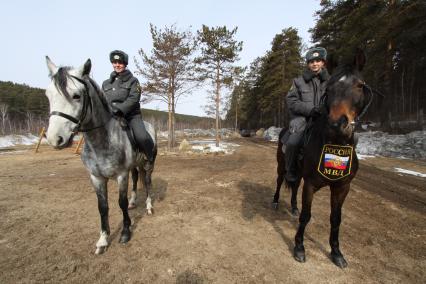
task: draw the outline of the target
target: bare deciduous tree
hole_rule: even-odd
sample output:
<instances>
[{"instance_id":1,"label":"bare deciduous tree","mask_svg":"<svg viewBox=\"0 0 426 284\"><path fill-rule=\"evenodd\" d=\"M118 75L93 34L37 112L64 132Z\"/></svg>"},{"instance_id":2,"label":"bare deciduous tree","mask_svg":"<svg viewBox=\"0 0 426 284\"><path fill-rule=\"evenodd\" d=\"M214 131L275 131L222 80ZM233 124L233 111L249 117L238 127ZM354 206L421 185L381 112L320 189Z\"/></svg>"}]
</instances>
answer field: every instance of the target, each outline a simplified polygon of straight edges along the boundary
<instances>
[{"instance_id":1,"label":"bare deciduous tree","mask_svg":"<svg viewBox=\"0 0 426 284\"><path fill-rule=\"evenodd\" d=\"M144 98L144 101L159 100L167 103L169 115L168 126L168 148L171 149L175 146L175 136L174 132L175 126L175 112L176 106L180 97L191 93L194 88L199 85L199 81L196 80L194 64L192 56L196 48L196 42L192 34L189 30L181 32L177 30L175 26L166 27L162 30L151 24L150 29L153 42L153 48L149 57L142 48L138 51L141 58L140 62L135 58L135 63L137 67L136 73L143 77L141 86Z\"/></svg>"}]
</instances>

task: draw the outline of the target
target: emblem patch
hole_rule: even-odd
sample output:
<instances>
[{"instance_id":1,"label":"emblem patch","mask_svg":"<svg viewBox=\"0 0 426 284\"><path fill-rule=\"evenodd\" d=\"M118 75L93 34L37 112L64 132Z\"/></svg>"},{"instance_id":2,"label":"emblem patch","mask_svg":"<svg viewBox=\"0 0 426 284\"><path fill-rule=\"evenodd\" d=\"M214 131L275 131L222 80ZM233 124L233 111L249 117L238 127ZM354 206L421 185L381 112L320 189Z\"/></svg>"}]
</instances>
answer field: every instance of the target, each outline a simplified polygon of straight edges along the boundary
<instances>
[{"instance_id":1,"label":"emblem patch","mask_svg":"<svg viewBox=\"0 0 426 284\"><path fill-rule=\"evenodd\" d=\"M319 53L317 52L315 52L311 55L314 57L319 57Z\"/></svg>"},{"instance_id":2,"label":"emblem patch","mask_svg":"<svg viewBox=\"0 0 426 284\"><path fill-rule=\"evenodd\" d=\"M120 58L120 56L118 55L114 55L114 59L117 60L121 59Z\"/></svg>"},{"instance_id":3,"label":"emblem patch","mask_svg":"<svg viewBox=\"0 0 426 284\"><path fill-rule=\"evenodd\" d=\"M353 150L353 146L343 146L339 145L325 144L323 147L317 170L321 175L330 180L337 180L347 176L351 173Z\"/></svg>"}]
</instances>

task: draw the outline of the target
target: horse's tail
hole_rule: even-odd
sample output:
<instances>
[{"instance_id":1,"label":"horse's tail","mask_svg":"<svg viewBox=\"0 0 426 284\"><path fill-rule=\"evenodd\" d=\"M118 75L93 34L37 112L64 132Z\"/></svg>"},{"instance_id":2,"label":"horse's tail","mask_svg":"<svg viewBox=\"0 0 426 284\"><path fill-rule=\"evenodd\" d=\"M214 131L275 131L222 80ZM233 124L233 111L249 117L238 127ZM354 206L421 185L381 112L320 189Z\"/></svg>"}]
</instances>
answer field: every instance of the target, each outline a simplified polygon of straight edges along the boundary
<instances>
[{"instance_id":1,"label":"horse's tail","mask_svg":"<svg viewBox=\"0 0 426 284\"><path fill-rule=\"evenodd\" d=\"M282 128L281 132L280 130L278 141L277 153L276 155L278 164L280 161L282 157L283 160L284 152L283 154L282 149L283 145L282 138L287 130L287 128Z\"/></svg>"}]
</instances>

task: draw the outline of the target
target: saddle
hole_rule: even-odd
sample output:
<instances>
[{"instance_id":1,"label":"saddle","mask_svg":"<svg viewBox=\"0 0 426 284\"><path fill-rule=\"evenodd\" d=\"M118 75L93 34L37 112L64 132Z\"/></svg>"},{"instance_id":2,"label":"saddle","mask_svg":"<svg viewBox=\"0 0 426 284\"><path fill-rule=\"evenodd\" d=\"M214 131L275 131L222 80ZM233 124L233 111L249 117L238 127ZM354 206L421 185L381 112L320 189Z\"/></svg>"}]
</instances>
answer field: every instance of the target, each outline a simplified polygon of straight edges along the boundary
<instances>
[{"instance_id":1,"label":"saddle","mask_svg":"<svg viewBox=\"0 0 426 284\"><path fill-rule=\"evenodd\" d=\"M308 123L304 130L303 135L299 149L298 158L298 160L302 160L303 158L303 150L310 140L312 132L313 126L312 128L313 124L312 123ZM280 140L283 145L282 148L281 147L283 153L285 154L286 145L291 133L290 134L290 129L288 128L283 135Z\"/></svg>"},{"instance_id":2,"label":"saddle","mask_svg":"<svg viewBox=\"0 0 426 284\"><path fill-rule=\"evenodd\" d=\"M119 122L121 127L126 133L132 146L132 149L136 151L138 148L134 133L133 132L133 131L129 125L128 121L125 118L121 117L116 117L116 118Z\"/></svg>"}]
</instances>

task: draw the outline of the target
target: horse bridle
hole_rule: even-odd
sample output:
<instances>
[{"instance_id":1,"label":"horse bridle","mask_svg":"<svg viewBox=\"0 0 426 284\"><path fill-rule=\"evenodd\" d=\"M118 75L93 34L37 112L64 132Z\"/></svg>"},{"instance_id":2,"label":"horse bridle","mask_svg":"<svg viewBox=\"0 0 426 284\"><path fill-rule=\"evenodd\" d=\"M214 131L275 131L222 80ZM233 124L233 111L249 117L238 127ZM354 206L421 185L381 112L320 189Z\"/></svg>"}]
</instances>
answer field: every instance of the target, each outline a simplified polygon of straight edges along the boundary
<instances>
[{"instance_id":1,"label":"horse bridle","mask_svg":"<svg viewBox=\"0 0 426 284\"><path fill-rule=\"evenodd\" d=\"M88 95L89 89L86 81L75 76L71 75L70 74L71 77L79 82L84 85L84 91L82 96L83 100L83 104L81 113L79 118L76 118L72 116L62 112L56 111L51 111L50 116L54 115L62 117L76 124L76 125L72 131L74 134L78 132L88 132L101 127L105 125L105 123L95 127L87 129L82 129L80 128L82 124L86 117L89 106L92 110L92 105L90 99L88 98L89 94Z\"/></svg>"},{"instance_id":2,"label":"horse bridle","mask_svg":"<svg viewBox=\"0 0 426 284\"><path fill-rule=\"evenodd\" d=\"M374 90L364 82L362 82L362 86L363 90L364 93L368 93L370 98L368 102L363 108L358 116L356 117L354 122L351 123L353 124L359 123L361 117L364 116L371 104L373 100L374 94L376 91ZM327 110L327 114L329 110L327 105L326 104L327 99L328 95L326 92L321 98L320 101L320 107L321 105Z\"/></svg>"}]
</instances>

